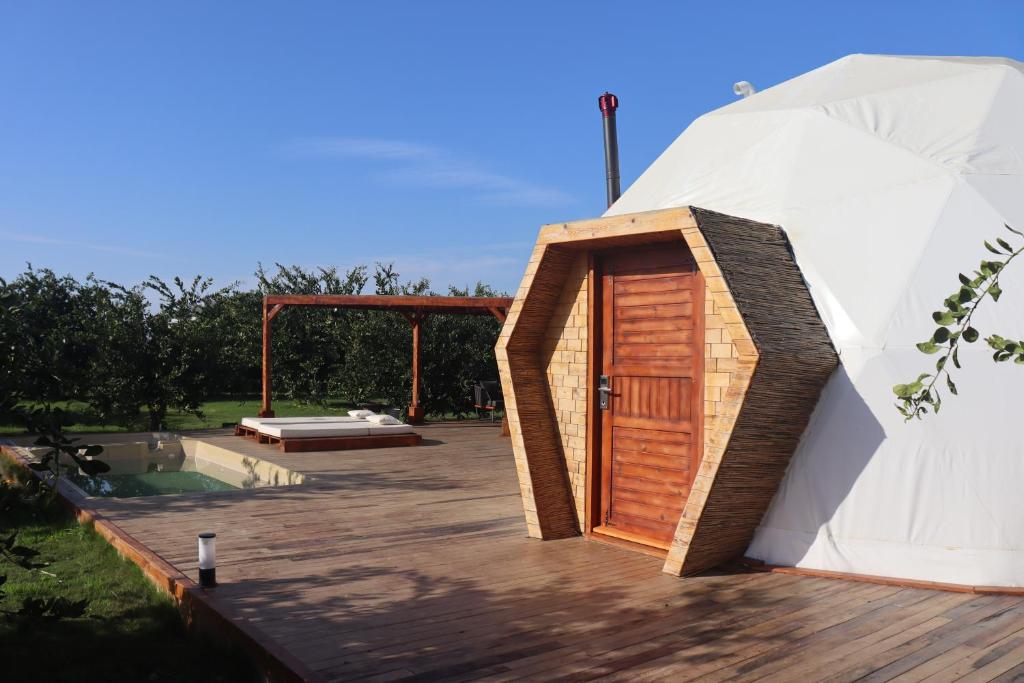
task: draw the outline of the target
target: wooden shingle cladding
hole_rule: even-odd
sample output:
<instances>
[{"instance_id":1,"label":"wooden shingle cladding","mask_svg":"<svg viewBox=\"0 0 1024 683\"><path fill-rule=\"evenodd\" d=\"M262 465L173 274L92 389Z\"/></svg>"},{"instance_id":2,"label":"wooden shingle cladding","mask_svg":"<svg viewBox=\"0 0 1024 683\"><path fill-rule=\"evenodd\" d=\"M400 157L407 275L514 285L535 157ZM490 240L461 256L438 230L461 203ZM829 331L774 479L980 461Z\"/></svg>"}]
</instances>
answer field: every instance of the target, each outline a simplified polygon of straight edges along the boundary
<instances>
[{"instance_id":1,"label":"wooden shingle cladding","mask_svg":"<svg viewBox=\"0 0 1024 683\"><path fill-rule=\"evenodd\" d=\"M705 279L704 429L702 458L666 560L664 571L675 574L696 573L743 553L779 483L821 391L838 360L793 258L783 232L777 227L685 207L544 226L496 347L529 535L539 538L564 538L589 528L581 496L593 491L588 463L593 462L592 426L594 374L588 349L587 336L587 278L581 274L581 260L594 250L672 240L684 241ZM579 447L585 446L586 458L581 460Z\"/></svg>"},{"instance_id":2,"label":"wooden shingle cladding","mask_svg":"<svg viewBox=\"0 0 1024 683\"><path fill-rule=\"evenodd\" d=\"M733 423L719 462L714 462L719 449L706 451L702 471L714 472L703 495L689 499L664 569L675 574L697 573L743 554L781 481L825 385L840 361L818 313L782 228L695 208L691 210L759 356L734 416L726 418ZM722 439L727 424L718 422L716 431Z\"/></svg>"}]
</instances>

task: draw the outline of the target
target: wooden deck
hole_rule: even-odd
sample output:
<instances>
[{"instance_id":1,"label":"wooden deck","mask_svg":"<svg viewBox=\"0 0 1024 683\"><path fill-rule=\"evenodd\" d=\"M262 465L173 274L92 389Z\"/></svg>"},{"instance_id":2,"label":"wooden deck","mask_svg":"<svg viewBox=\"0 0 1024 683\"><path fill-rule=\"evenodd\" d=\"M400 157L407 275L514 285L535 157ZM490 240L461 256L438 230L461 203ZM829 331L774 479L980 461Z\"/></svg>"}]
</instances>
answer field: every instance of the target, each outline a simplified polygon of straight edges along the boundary
<instances>
[{"instance_id":1,"label":"wooden deck","mask_svg":"<svg viewBox=\"0 0 1024 683\"><path fill-rule=\"evenodd\" d=\"M329 679L532 680L860 680L1013 680L1024 677L1024 599L951 593L776 574L721 574L679 579L661 573L660 559L583 539L542 542L526 538L510 444L489 424L425 426L423 447L292 455L230 435L209 437L212 442L270 460L315 478L309 485L208 494L97 501L95 507L130 534L195 579L195 535L207 529L218 533L218 596L305 663Z\"/></svg>"}]
</instances>

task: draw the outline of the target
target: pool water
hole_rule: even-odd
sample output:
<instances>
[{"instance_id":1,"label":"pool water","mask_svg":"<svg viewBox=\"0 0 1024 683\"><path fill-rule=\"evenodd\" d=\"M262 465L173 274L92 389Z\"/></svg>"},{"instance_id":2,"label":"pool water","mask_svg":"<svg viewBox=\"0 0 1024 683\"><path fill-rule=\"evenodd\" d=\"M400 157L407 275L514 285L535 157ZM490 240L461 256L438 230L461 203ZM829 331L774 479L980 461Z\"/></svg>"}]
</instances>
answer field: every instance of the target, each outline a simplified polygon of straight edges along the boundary
<instances>
[{"instance_id":1,"label":"pool water","mask_svg":"<svg viewBox=\"0 0 1024 683\"><path fill-rule=\"evenodd\" d=\"M196 471L154 472L134 474L108 474L93 478L78 474L68 476L77 487L90 496L126 498L187 493L238 490L239 487Z\"/></svg>"},{"instance_id":2,"label":"pool water","mask_svg":"<svg viewBox=\"0 0 1024 683\"><path fill-rule=\"evenodd\" d=\"M180 437L166 433L140 433L102 442L103 452L97 457L109 467L109 471L96 477L89 477L76 467L70 466L62 473L64 483L75 488L86 497L132 498L150 496L223 492L274 486L290 486L304 483L307 476L272 463L195 437ZM48 452L45 447L19 446L24 457L38 460Z\"/></svg>"}]
</instances>

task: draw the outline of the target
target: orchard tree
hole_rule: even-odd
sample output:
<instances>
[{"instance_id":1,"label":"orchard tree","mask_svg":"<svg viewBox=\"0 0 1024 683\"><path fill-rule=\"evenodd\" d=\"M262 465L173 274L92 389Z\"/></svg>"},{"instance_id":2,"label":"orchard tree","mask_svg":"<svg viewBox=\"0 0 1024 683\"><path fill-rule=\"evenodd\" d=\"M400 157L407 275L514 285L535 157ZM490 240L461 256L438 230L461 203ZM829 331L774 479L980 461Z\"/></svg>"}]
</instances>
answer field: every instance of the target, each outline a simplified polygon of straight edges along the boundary
<instances>
[{"instance_id":1,"label":"orchard tree","mask_svg":"<svg viewBox=\"0 0 1024 683\"><path fill-rule=\"evenodd\" d=\"M344 309L288 307L274 320L272 343L274 348L274 390L279 396L307 403L321 403L330 395L340 396L343 372L352 343L352 326L358 312ZM314 295L361 295L368 281L366 266L357 266L342 274L334 267L306 270L298 266L285 267L276 263L276 273L267 273L260 264L256 273L259 295L291 294ZM259 369L260 312L257 308L252 319L256 322L256 352L253 357Z\"/></svg>"},{"instance_id":2,"label":"orchard tree","mask_svg":"<svg viewBox=\"0 0 1024 683\"><path fill-rule=\"evenodd\" d=\"M214 291L212 279L196 276L188 286L177 276L170 284L152 275L143 285L129 289L109 282L109 297L98 307L97 322L102 330L93 364L88 394L90 404L102 417L122 422L138 418L143 406L148 409L149 429L156 431L164 428L167 413L172 409L202 417L201 404L215 394L220 331L214 311L224 298L233 292L234 286ZM155 294L156 301L151 304L146 294Z\"/></svg>"},{"instance_id":3,"label":"orchard tree","mask_svg":"<svg viewBox=\"0 0 1024 683\"><path fill-rule=\"evenodd\" d=\"M23 384L22 362L19 351L20 339L19 309L18 298L6 281L0 278L0 419L10 419L22 396Z\"/></svg>"}]
</instances>

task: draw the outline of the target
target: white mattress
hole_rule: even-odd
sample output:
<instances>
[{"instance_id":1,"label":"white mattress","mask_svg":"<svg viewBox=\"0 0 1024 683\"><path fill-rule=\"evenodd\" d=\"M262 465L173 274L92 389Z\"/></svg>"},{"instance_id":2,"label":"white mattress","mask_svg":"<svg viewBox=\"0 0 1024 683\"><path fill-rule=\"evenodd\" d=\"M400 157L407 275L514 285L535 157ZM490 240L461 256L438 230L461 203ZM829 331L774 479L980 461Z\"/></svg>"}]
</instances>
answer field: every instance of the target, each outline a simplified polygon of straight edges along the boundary
<instances>
[{"instance_id":1,"label":"white mattress","mask_svg":"<svg viewBox=\"0 0 1024 683\"><path fill-rule=\"evenodd\" d=\"M414 433L413 428L407 424L387 425L376 425L362 421L343 423L328 423L269 425L264 424L259 427L260 433L279 438L299 438L364 436L371 435L375 436Z\"/></svg>"},{"instance_id":2,"label":"white mattress","mask_svg":"<svg viewBox=\"0 0 1024 683\"><path fill-rule=\"evenodd\" d=\"M350 422L299 424L271 425L264 424L259 426L259 433L280 438L301 438L324 437L357 436L366 436L370 434L368 423L361 421Z\"/></svg>"},{"instance_id":3,"label":"white mattress","mask_svg":"<svg viewBox=\"0 0 1024 683\"><path fill-rule=\"evenodd\" d=\"M316 416L314 417L300 417L268 418L246 417L241 420L241 425L248 427L257 429L263 425L285 425L302 424L327 423L360 422L360 419L347 416Z\"/></svg>"}]
</instances>

